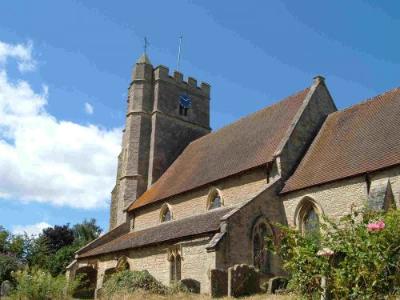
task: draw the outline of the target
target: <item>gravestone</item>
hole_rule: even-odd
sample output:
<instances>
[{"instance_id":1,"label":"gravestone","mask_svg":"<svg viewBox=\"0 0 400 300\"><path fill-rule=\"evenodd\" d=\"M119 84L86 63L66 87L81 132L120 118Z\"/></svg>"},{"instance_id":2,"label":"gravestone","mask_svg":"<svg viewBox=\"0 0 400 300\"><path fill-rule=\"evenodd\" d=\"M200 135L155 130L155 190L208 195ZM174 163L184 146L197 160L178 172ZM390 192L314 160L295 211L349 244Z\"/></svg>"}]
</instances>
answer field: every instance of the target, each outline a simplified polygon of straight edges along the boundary
<instances>
[{"instance_id":1,"label":"gravestone","mask_svg":"<svg viewBox=\"0 0 400 300\"><path fill-rule=\"evenodd\" d=\"M258 270L253 266L243 264L239 264L241 265L236 265L228 269L228 297L238 297L250 295L260 292L260 274Z\"/></svg>"},{"instance_id":2,"label":"gravestone","mask_svg":"<svg viewBox=\"0 0 400 300\"><path fill-rule=\"evenodd\" d=\"M199 294L200 292L200 282L196 280L188 278L180 281L182 285L186 287L189 291L190 293L194 293Z\"/></svg>"},{"instance_id":3,"label":"gravestone","mask_svg":"<svg viewBox=\"0 0 400 300\"><path fill-rule=\"evenodd\" d=\"M278 276L270 279L268 283L268 293L271 294L275 294L277 290L281 290L286 289L287 283L288 283L288 279L286 277Z\"/></svg>"},{"instance_id":4,"label":"gravestone","mask_svg":"<svg viewBox=\"0 0 400 300\"><path fill-rule=\"evenodd\" d=\"M2 282L0 286L0 297L8 297L10 294L13 287L10 281L6 280Z\"/></svg>"},{"instance_id":5,"label":"gravestone","mask_svg":"<svg viewBox=\"0 0 400 300\"><path fill-rule=\"evenodd\" d=\"M228 293L228 275L226 271L219 269L212 269L210 274L211 288L211 296L214 297L222 297L227 295Z\"/></svg>"}]
</instances>

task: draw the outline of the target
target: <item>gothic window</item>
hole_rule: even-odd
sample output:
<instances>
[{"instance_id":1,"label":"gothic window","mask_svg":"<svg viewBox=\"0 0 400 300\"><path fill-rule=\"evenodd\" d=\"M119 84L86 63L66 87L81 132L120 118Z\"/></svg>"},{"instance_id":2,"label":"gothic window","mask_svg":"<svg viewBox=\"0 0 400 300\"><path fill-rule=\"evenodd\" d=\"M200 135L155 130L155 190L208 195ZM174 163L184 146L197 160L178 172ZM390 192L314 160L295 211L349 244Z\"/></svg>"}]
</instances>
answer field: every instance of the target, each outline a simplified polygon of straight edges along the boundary
<instances>
[{"instance_id":1,"label":"gothic window","mask_svg":"<svg viewBox=\"0 0 400 300\"><path fill-rule=\"evenodd\" d=\"M271 253L267 249L267 243L266 238L272 238L272 231L270 226L265 219L260 219L253 228L253 237L252 241L253 245L253 263L255 267L259 269L262 273L266 274L270 273L270 259Z\"/></svg>"},{"instance_id":2,"label":"gothic window","mask_svg":"<svg viewBox=\"0 0 400 300\"><path fill-rule=\"evenodd\" d=\"M222 198L220 193L219 190L215 189L209 193L207 209L210 210L221 207L222 205Z\"/></svg>"},{"instance_id":3,"label":"gothic window","mask_svg":"<svg viewBox=\"0 0 400 300\"><path fill-rule=\"evenodd\" d=\"M181 280L181 262L182 260L179 251L176 249L172 249L174 250L169 250L170 273L170 282L173 283Z\"/></svg>"},{"instance_id":4,"label":"gothic window","mask_svg":"<svg viewBox=\"0 0 400 300\"><path fill-rule=\"evenodd\" d=\"M298 220L299 228L304 235L306 235L318 237L320 233L320 220L319 215L315 204L311 201L305 198L300 205L300 209L298 211Z\"/></svg>"},{"instance_id":5,"label":"gothic window","mask_svg":"<svg viewBox=\"0 0 400 300\"><path fill-rule=\"evenodd\" d=\"M115 267L116 272L120 272L122 271L129 270L130 268L128 261L126 256L123 256L118 259L118 260L116 268Z\"/></svg>"},{"instance_id":6,"label":"gothic window","mask_svg":"<svg viewBox=\"0 0 400 300\"><path fill-rule=\"evenodd\" d=\"M172 220L172 213L170 208L168 204L164 204L162 208L161 209L161 214L160 218L161 222L167 222Z\"/></svg>"}]
</instances>

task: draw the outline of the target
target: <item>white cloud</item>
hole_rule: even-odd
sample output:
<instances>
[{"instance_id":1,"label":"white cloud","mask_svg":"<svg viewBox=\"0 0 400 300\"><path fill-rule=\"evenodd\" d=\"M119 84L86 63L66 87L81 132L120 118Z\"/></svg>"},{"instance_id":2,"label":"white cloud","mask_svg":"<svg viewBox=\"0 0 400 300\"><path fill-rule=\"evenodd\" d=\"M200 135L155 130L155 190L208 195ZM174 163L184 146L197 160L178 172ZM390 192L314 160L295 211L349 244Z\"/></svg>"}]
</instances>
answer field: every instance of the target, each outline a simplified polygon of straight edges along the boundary
<instances>
[{"instance_id":1,"label":"white cloud","mask_svg":"<svg viewBox=\"0 0 400 300\"><path fill-rule=\"evenodd\" d=\"M79 208L105 207L115 180L117 157L120 150L121 130L117 129L106 130L93 125L86 126L63 120L58 120L46 111L46 107L49 97L48 87L44 86L41 92L35 92L27 81L21 80L11 82L6 71L6 63L7 57L12 57L19 63L23 62L29 65L31 57L21 54L30 52L29 46L19 45L10 45L0 42L0 61L4 62L0 67L0 198L16 199L22 201L32 201ZM15 51L20 54L14 56Z\"/></svg>"},{"instance_id":2,"label":"white cloud","mask_svg":"<svg viewBox=\"0 0 400 300\"><path fill-rule=\"evenodd\" d=\"M18 68L20 72L33 71L36 67L36 61L32 57L33 42L29 42L25 45L21 44L13 45L5 43L0 41L0 68L6 64L8 58L12 58L17 60Z\"/></svg>"},{"instance_id":3,"label":"white cloud","mask_svg":"<svg viewBox=\"0 0 400 300\"><path fill-rule=\"evenodd\" d=\"M17 225L13 226L12 231L13 234L25 234L25 233L29 236L35 235L35 236L41 233L43 229L45 229L49 227L51 227L51 225L45 222L41 222L39 223L38 223L30 225Z\"/></svg>"},{"instance_id":4,"label":"white cloud","mask_svg":"<svg viewBox=\"0 0 400 300\"><path fill-rule=\"evenodd\" d=\"M86 102L85 102L84 106L85 110L86 113L90 115L92 115L94 113L94 109L92 105L90 103Z\"/></svg>"}]
</instances>

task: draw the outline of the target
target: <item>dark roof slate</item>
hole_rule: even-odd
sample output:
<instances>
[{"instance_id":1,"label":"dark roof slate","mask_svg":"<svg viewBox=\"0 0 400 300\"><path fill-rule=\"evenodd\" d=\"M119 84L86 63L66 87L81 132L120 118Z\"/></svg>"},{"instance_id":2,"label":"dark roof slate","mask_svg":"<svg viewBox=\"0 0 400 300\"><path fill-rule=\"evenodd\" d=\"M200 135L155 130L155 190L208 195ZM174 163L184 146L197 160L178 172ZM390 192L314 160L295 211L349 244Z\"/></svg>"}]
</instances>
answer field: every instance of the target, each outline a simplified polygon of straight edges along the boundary
<instances>
[{"instance_id":1,"label":"dark roof slate","mask_svg":"<svg viewBox=\"0 0 400 300\"><path fill-rule=\"evenodd\" d=\"M128 210L132 210L193 189L218 180L267 163L273 160L274 156L291 125L297 113L305 100L310 89L309 88L288 97L282 101L241 119L236 122L217 131L209 134L191 143L153 186L131 204Z\"/></svg>"},{"instance_id":2,"label":"dark roof slate","mask_svg":"<svg viewBox=\"0 0 400 300\"><path fill-rule=\"evenodd\" d=\"M128 233L95 248L87 251L83 251L79 253L79 258L89 257L109 253L130 249L138 248L166 242L177 240L199 235L216 232L219 230L220 220L224 215L231 211L233 207L212 210L206 213L178 220L163 223L157 226L142 230Z\"/></svg>"},{"instance_id":3,"label":"dark roof slate","mask_svg":"<svg viewBox=\"0 0 400 300\"><path fill-rule=\"evenodd\" d=\"M281 193L289 192L361 174L396 165L400 163L400 88L396 88L362 103L341 111L336 112L329 115L317 136L296 170L286 183Z\"/></svg>"}]
</instances>

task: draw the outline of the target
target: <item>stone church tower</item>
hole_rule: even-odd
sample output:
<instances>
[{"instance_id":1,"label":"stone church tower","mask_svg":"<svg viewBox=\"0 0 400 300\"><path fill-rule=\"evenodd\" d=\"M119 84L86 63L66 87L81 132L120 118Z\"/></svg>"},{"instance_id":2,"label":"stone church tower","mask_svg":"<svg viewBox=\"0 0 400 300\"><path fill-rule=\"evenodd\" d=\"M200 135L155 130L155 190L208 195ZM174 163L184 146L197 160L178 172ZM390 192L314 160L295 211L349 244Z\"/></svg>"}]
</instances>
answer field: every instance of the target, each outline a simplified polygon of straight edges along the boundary
<instances>
[{"instance_id":1,"label":"stone church tower","mask_svg":"<svg viewBox=\"0 0 400 300\"><path fill-rule=\"evenodd\" d=\"M143 54L135 64L132 74L132 80L128 90L128 103L125 128L123 132L122 149L118 159L118 168L116 182L112 195L110 215L110 230L127 221L125 208L139 197L153 184L174 161L190 142L210 132L210 86L204 82L199 86L194 78L189 77L187 81L183 81L183 75L176 71L170 77L168 68L161 66L154 68L146 54Z\"/></svg>"}]
</instances>

